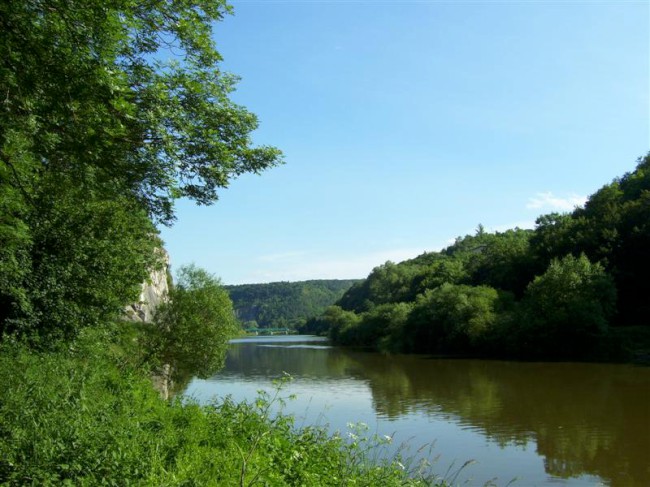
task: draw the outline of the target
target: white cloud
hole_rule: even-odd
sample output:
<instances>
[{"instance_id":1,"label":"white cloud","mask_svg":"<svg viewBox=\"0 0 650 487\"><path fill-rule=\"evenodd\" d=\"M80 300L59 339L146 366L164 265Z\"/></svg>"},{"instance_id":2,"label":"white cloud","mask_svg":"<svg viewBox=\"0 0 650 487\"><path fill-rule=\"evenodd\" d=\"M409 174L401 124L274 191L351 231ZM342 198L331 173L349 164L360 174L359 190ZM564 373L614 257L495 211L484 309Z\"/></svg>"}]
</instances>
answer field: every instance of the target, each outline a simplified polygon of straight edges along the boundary
<instances>
[{"instance_id":1,"label":"white cloud","mask_svg":"<svg viewBox=\"0 0 650 487\"><path fill-rule=\"evenodd\" d=\"M577 206L582 206L586 202L587 197L574 194L571 194L564 198L555 196L552 192L540 192L542 193L537 193L535 197L531 197L527 203L526 208L531 209L547 209L565 211L572 211Z\"/></svg>"}]
</instances>

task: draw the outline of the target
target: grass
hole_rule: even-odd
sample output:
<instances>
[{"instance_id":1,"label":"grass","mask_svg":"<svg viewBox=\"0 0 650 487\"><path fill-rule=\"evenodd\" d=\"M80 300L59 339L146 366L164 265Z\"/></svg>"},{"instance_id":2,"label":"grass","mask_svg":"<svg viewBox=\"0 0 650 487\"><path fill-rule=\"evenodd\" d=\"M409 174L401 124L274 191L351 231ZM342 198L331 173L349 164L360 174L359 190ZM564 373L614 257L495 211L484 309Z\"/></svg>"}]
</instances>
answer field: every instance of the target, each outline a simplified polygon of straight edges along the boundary
<instances>
[{"instance_id":1,"label":"grass","mask_svg":"<svg viewBox=\"0 0 650 487\"><path fill-rule=\"evenodd\" d=\"M377 438L329 436L322 428L295 428L291 416L270 415L271 406L277 398L261 395L253 403L238 403L228 400L206 406L180 401L163 401L153 389L147 371L138 364L133 332L126 328L111 326L86 333L69 348L56 352L36 353L14 343L5 343L0 348L0 485L58 485L271 486L374 486L443 485L433 476L405 468L400 458L379 461L373 456Z\"/></svg>"}]
</instances>

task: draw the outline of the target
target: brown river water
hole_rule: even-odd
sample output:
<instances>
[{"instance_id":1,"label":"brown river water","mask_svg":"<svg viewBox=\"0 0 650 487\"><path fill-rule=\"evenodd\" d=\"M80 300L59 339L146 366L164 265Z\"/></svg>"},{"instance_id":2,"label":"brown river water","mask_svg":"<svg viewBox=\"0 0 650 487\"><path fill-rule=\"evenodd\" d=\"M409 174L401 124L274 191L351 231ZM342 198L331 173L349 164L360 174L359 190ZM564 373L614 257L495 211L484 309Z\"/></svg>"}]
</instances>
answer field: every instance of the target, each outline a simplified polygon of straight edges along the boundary
<instances>
[{"instance_id":1,"label":"brown river water","mask_svg":"<svg viewBox=\"0 0 650 487\"><path fill-rule=\"evenodd\" d=\"M295 415L297 425L317 425L348 435L351 423L366 423L369 434L393 436L391 455L399 449L405 456L426 457L433 463L433 471L451 479L466 461L473 461L458 473L456 480L459 484L480 486L491 480L497 485L530 486L565 485L650 486L650 367L616 364L522 362L435 358L411 355L388 355L331 347L324 339L302 336L276 336L233 340L225 368L208 380L193 379L184 394L204 403L230 395L236 400L254 400L259 390L274 391L273 380L288 372L293 378L280 394L284 397L295 394L297 399L287 401L282 412Z\"/></svg>"}]
</instances>

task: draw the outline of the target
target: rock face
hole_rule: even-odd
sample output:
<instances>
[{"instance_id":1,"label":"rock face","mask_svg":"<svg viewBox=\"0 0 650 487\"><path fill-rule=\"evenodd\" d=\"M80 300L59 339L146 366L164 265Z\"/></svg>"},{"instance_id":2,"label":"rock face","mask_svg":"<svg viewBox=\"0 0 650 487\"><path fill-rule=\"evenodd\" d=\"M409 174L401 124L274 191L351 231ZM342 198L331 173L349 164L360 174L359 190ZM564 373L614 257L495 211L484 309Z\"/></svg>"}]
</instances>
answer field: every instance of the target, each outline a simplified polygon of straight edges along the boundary
<instances>
[{"instance_id":1,"label":"rock face","mask_svg":"<svg viewBox=\"0 0 650 487\"><path fill-rule=\"evenodd\" d=\"M142 285L141 291L138 302L130 305L125 308L126 318L131 321L142 322L147 323L152 321L154 312L157 307L166 300L169 292L168 281L168 274L170 263L169 256L164 249L160 249L163 264L162 268L153 270L147 280Z\"/></svg>"},{"instance_id":2,"label":"rock face","mask_svg":"<svg viewBox=\"0 0 650 487\"><path fill-rule=\"evenodd\" d=\"M138 302L125 307L125 318L131 321L145 323L150 323L153 319L154 313L157 307L168 299L169 293L168 277L170 265L169 254L161 247L158 251L161 257L161 266L151 271L149 277L142 285ZM170 364L163 364L158 370L153 372L151 377L154 388L159 392L161 397L165 400L169 399L173 384L171 377L172 368Z\"/></svg>"}]
</instances>

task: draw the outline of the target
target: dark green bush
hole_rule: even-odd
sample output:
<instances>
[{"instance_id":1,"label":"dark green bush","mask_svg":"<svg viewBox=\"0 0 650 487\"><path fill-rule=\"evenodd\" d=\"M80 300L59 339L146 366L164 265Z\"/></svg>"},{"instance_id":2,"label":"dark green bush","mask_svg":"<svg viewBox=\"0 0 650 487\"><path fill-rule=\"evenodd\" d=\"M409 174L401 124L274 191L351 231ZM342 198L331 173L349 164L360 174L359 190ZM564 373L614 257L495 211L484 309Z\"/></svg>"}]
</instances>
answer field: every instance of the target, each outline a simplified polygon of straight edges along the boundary
<instances>
[{"instance_id":1,"label":"dark green bush","mask_svg":"<svg viewBox=\"0 0 650 487\"><path fill-rule=\"evenodd\" d=\"M574 357L587 356L591 353L601 337L607 332L608 322L615 310L616 292L613 281L600 264L592 264L584 254L579 257L569 255L559 260L553 260L544 274L537 277L527 288L522 305L522 311L518 328L520 336L519 345L524 356L539 357Z\"/></svg>"},{"instance_id":2,"label":"dark green bush","mask_svg":"<svg viewBox=\"0 0 650 487\"><path fill-rule=\"evenodd\" d=\"M480 352L493 332L496 323L500 297L496 290L487 286L475 286L444 284L440 287L427 291L418 297L405 329L408 339L408 349L417 352Z\"/></svg>"}]
</instances>

